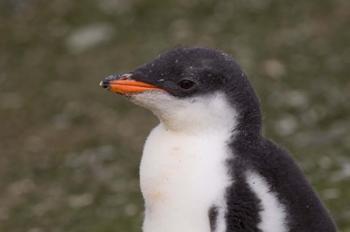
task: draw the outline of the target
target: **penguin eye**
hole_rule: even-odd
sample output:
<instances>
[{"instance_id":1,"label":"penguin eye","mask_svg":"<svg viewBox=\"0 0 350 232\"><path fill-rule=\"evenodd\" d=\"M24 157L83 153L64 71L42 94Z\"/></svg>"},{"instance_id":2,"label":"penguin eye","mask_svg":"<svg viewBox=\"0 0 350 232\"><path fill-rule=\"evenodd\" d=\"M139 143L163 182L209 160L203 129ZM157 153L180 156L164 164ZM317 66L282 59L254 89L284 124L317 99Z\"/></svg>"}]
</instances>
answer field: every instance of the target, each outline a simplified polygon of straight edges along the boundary
<instances>
[{"instance_id":1,"label":"penguin eye","mask_svg":"<svg viewBox=\"0 0 350 232\"><path fill-rule=\"evenodd\" d=\"M183 89L187 90L191 88L195 85L195 82L192 81L188 79L183 79L181 80L177 83L179 87L181 87Z\"/></svg>"}]
</instances>

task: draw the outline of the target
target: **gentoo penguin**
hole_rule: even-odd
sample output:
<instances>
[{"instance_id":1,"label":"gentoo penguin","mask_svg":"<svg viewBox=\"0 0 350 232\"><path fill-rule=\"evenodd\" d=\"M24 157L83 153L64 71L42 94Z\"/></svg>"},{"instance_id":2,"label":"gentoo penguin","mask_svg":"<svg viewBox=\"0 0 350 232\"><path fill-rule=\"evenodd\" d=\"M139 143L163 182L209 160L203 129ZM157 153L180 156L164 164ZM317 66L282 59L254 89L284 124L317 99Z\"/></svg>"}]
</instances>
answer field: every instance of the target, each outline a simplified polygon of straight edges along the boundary
<instances>
[{"instance_id":1,"label":"gentoo penguin","mask_svg":"<svg viewBox=\"0 0 350 232\"><path fill-rule=\"evenodd\" d=\"M126 74L109 76L101 82L101 86L126 97L136 104L148 109L156 115L160 123L152 130L145 143L140 168L140 184L145 203L145 216L143 224L143 232L333 232L337 230L326 210L298 167L286 151L264 137L261 132L262 121L259 101L246 76L237 63L228 55L219 51L205 48L178 48L161 55L152 61Z\"/></svg>"}]
</instances>

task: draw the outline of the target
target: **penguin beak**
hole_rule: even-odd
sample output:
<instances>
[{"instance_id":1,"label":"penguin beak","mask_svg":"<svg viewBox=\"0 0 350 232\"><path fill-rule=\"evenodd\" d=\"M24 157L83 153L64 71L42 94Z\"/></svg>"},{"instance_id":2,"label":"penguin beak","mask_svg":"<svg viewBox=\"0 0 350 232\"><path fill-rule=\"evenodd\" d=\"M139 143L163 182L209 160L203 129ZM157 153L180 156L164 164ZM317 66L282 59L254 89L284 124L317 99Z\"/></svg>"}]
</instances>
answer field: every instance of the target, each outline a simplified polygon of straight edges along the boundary
<instances>
[{"instance_id":1,"label":"penguin beak","mask_svg":"<svg viewBox=\"0 0 350 232\"><path fill-rule=\"evenodd\" d=\"M120 76L114 75L109 76L102 81L100 82L100 86L112 92L120 94L130 94L141 93L146 91L155 90L161 90L160 88L150 84L143 82L134 80L131 78L132 74L124 74Z\"/></svg>"}]
</instances>

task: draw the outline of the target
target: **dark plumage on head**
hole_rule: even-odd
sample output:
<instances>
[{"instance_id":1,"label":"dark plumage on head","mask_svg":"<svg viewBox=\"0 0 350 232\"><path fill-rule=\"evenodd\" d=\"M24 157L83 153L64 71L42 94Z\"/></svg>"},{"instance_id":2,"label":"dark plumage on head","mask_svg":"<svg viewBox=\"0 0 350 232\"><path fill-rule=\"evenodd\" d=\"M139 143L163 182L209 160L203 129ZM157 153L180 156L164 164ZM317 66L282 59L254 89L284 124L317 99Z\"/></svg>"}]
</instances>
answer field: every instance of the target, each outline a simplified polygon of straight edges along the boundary
<instances>
[{"instance_id":1,"label":"dark plumage on head","mask_svg":"<svg viewBox=\"0 0 350 232\"><path fill-rule=\"evenodd\" d=\"M218 50L203 48L176 48L159 56L150 62L143 65L131 72L133 79L154 85L165 90L170 94L179 98L186 98L201 95L210 94L217 91L221 91L225 93L233 107L239 112L239 124L237 129L250 136L260 134L261 122L261 114L258 99L244 73L231 56Z\"/></svg>"}]
</instances>

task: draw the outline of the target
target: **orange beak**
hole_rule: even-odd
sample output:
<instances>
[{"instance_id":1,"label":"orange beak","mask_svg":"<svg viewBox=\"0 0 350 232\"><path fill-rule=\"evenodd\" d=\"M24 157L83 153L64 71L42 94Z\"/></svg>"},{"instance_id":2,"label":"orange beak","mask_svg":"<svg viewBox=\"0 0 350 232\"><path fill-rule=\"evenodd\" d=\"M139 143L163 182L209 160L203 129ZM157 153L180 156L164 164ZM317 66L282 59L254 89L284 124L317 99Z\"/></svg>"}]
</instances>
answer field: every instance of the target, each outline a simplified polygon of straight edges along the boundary
<instances>
[{"instance_id":1,"label":"orange beak","mask_svg":"<svg viewBox=\"0 0 350 232\"><path fill-rule=\"evenodd\" d=\"M111 80L107 82L103 80L100 84L103 88L107 88L110 91L115 93L124 94L140 93L151 90L159 90L161 89L157 87L143 82L137 81L130 79L119 79L115 80Z\"/></svg>"}]
</instances>

